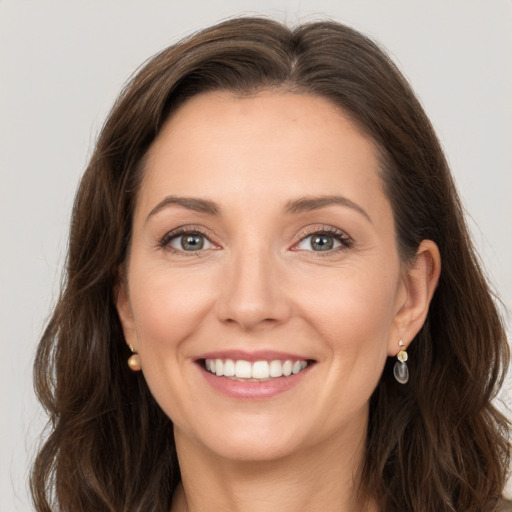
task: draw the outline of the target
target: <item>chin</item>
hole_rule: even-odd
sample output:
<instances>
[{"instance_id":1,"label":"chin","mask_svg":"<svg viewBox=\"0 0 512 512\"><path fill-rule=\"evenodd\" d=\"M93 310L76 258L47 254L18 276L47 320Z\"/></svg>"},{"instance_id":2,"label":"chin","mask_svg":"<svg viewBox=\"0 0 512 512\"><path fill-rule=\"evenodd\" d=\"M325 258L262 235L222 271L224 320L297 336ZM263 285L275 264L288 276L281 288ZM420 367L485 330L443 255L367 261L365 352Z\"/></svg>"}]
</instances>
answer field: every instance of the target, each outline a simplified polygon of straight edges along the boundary
<instances>
[{"instance_id":1,"label":"chin","mask_svg":"<svg viewBox=\"0 0 512 512\"><path fill-rule=\"evenodd\" d=\"M235 422L229 426L221 425L213 426L206 432L195 433L189 432L176 433L178 450L182 440L185 447L188 443L187 439L193 439L204 450L215 456L230 460L244 462L268 462L290 456L299 451L303 450L306 444L306 437L304 433L287 431L286 427L275 423L263 428L261 424L249 426Z\"/></svg>"},{"instance_id":2,"label":"chin","mask_svg":"<svg viewBox=\"0 0 512 512\"><path fill-rule=\"evenodd\" d=\"M290 442L283 443L283 439L261 440L249 442L239 442L235 439L231 439L228 443L213 446L209 449L216 452L218 456L229 460L241 462L270 462L291 456L300 450L300 445Z\"/></svg>"}]
</instances>

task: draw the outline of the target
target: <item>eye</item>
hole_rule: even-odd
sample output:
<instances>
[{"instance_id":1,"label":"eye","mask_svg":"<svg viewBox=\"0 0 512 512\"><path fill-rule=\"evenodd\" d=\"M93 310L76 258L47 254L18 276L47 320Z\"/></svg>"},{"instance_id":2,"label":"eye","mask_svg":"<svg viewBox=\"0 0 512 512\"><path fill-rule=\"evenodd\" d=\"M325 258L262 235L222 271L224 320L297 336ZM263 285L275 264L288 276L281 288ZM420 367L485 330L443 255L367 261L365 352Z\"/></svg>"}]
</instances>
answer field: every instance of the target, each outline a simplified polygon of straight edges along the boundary
<instances>
[{"instance_id":1,"label":"eye","mask_svg":"<svg viewBox=\"0 0 512 512\"><path fill-rule=\"evenodd\" d=\"M298 249L302 250L323 251L327 251L338 248L342 245L340 241L333 235L326 233L315 233L317 234L310 235L302 239L297 246Z\"/></svg>"},{"instance_id":2,"label":"eye","mask_svg":"<svg viewBox=\"0 0 512 512\"><path fill-rule=\"evenodd\" d=\"M213 248L213 244L206 236L201 233L193 231L186 232L182 232L176 233L171 233L162 240L162 245L176 251L195 252Z\"/></svg>"},{"instance_id":3,"label":"eye","mask_svg":"<svg viewBox=\"0 0 512 512\"><path fill-rule=\"evenodd\" d=\"M309 251L326 253L331 251L336 252L351 247L353 242L349 235L337 229L333 228L325 229L327 228L318 229L311 231L300 239L300 241L292 248L295 250Z\"/></svg>"}]
</instances>

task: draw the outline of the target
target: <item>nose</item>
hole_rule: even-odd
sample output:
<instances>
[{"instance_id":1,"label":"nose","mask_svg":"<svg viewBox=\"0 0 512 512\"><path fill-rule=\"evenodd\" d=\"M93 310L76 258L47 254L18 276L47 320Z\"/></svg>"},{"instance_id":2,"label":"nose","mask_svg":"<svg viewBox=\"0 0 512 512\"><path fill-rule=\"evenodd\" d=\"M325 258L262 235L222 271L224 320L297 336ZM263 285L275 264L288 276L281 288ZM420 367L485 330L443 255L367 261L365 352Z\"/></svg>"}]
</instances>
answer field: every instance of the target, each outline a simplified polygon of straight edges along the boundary
<instances>
[{"instance_id":1,"label":"nose","mask_svg":"<svg viewBox=\"0 0 512 512\"><path fill-rule=\"evenodd\" d=\"M217 314L220 321L227 324L238 325L242 330L248 331L278 325L287 321L291 313L291 305L286 292L286 288L282 270L275 257L268 251L246 251L234 257L223 276L217 303Z\"/></svg>"}]
</instances>

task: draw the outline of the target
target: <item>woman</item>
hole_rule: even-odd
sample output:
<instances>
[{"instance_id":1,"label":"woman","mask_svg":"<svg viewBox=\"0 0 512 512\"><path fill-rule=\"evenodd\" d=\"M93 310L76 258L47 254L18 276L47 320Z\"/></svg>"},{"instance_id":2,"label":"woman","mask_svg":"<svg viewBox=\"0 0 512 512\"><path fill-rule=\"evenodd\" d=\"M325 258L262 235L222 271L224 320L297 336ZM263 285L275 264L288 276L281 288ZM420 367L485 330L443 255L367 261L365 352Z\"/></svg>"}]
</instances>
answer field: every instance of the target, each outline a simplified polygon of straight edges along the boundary
<instances>
[{"instance_id":1,"label":"woman","mask_svg":"<svg viewBox=\"0 0 512 512\"><path fill-rule=\"evenodd\" d=\"M125 89L108 118L78 192L73 213L65 287L39 347L35 369L37 392L52 418L53 430L33 466L32 489L37 510L50 510L51 499L63 511L303 510L426 511L498 510L509 459L509 423L492 405L508 361L508 347L500 318L472 247L449 170L431 125L407 83L383 52L360 33L330 21L290 29L267 19L242 18L212 27L160 53L146 64Z\"/></svg>"}]
</instances>

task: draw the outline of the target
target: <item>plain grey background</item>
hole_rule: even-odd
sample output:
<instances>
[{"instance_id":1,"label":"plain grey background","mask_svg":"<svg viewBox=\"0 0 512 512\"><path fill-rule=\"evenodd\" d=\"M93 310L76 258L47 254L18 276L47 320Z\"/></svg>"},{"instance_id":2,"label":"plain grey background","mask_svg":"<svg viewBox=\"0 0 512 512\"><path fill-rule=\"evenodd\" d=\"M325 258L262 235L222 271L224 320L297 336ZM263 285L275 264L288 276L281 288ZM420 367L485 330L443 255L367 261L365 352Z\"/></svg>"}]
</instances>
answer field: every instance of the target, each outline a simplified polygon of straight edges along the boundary
<instances>
[{"instance_id":1,"label":"plain grey background","mask_svg":"<svg viewBox=\"0 0 512 512\"><path fill-rule=\"evenodd\" d=\"M31 367L36 344L58 293L61 269L65 256L69 214L77 182L86 165L97 134L109 108L126 79L148 57L191 31L238 14L264 14L292 24L327 17L350 24L378 40L386 47L414 87L434 125L446 151L467 210L475 242L491 278L509 311L512 307L512 4L509 0L189 0L185 1L129 0L33 0L0 0L0 469L0 512L32 510L26 484L29 462L34 453L45 420L32 392Z\"/></svg>"}]
</instances>

